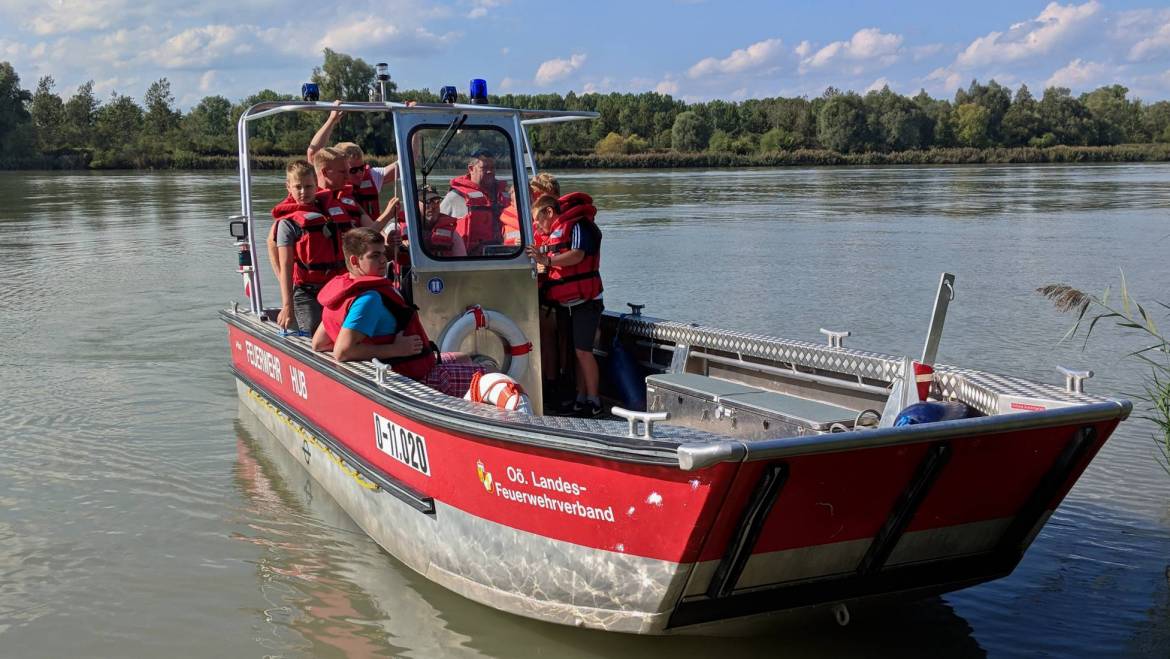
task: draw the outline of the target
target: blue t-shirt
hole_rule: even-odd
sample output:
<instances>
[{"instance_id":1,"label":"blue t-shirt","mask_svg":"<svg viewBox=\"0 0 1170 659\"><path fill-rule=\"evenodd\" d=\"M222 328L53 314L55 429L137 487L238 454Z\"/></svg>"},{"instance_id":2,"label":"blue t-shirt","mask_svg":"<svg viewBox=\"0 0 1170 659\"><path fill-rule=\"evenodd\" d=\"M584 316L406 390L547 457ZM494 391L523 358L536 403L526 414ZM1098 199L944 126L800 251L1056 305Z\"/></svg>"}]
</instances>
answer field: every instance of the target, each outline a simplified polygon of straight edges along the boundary
<instances>
[{"instance_id":1,"label":"blue t-shirt","mask_svg":"<svg viewBox=\"0 0 1170 659\"><path fill-rule=\"evenodd\" d=\"M580 249L587 255L593 255L598 253L600 247L596 230L584 230L582 227L583 222L577 222L572 229L570 239L570 249Z\"/></svg>"},{"instance_id":2,"label":"blue t-shirt","mask_svg":"<svg viewBox=\"0 0 1170 659\"><path fill-rule=\"evenodd\" d=\"M394 336L398 330L395 318L384 305L380 295L375 291L366 291L357 296L348 311L342 327L356 331L368 337L385 336Z\"/></svg>"}]
</instances>

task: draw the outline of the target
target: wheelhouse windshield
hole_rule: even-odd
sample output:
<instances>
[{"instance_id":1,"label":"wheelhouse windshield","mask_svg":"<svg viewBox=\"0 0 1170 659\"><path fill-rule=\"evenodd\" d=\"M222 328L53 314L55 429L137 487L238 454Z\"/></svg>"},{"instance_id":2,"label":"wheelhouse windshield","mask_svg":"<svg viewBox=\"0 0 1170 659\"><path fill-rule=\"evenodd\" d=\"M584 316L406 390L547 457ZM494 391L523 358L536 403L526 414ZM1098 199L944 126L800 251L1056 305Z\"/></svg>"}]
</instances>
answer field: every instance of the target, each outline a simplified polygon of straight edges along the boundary
<instances>
[{"instance_id":1,"label":"wheelhouse windshield","mask_svg":"<svg viewBox=\"0 0 1170 659\"><path fill-rule=\"evenodd\" d=\"M413 182L420 207L418 226L411 227L411 235L420 237L420 245L426 255L437 260L513 259L524 247L511 185L517 178L512 140L504 130L489 126L464 127L460 117L447 124L421 125L412 130L409 145L412 160L419 165L413 169Z\"/></svg>"}]
</instances>

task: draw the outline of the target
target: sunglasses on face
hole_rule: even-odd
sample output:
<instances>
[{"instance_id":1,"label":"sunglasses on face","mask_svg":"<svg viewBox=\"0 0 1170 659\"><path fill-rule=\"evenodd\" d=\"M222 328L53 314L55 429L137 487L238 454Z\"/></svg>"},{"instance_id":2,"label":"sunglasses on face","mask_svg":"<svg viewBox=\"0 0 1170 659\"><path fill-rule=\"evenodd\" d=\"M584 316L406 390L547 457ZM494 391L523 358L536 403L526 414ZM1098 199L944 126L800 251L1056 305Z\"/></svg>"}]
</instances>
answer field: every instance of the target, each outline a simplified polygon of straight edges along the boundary
<instances>
[{"instance_id":1,"label":"sunglasses on face","mask_svg":"<svg viewBox=\"0 0 1170 659\"><path fill-rule=\"evenodd\" d=\"M351 175L357 174L361 172L365 169L365 164L360 166L350 167L347 172Z\"/></svg>"}]
</instances>

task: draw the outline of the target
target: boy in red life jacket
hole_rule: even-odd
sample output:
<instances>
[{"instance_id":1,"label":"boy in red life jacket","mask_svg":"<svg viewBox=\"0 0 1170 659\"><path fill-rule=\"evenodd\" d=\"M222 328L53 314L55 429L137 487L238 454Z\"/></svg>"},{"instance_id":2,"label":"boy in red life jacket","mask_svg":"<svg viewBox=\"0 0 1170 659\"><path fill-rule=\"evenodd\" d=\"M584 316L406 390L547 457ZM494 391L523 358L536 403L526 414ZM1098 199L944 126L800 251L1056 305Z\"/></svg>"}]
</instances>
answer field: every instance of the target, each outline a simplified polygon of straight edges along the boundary
<instances>
[{"instance_id":1,"label":"boy in red life jacket","mask_svg":"<svg viewBox=\"0 0 1170 659\"><path fill-rule=\"evenodd\" d=\"M527 254L546 269L540 287L542 300L557 309L558 325L570 328L576 364L577 400L575 409L580 416L595 417L602 414L599 393L599 369L592 351L603 308L602 292L603 288L599 270L601 234L594 221L596 210L589 195L575 191L558 199L550 195L541 196L533 205L533 216L537 229L538 245L527 247Z\"/></svg>"},{"instance_id":2,"label":"boy in red life jacket","mask_svg":"<svg viewBox=\"0 0 1170 659\"><path fill-rule=\"evenodd\" d=\"M317 191L316 175L309 163L303 160L293 160L286 168L286 185L289 195L272 209L274 224L268 239L270 254L281 290L282 306L276 323L287 330L295 319L298 329L311 334L320 322L321 308L316 298L321 286L345 268L340 246L341 234L353 227L352 219L326 191Z\"/></svg>"},{"instance_id":3,"label":"boy in red life jacket","mask_svg":"<svg viewBox=\"0 0 1170 659\"><path fill-rule=\"evenodd\" d=\"M473 364L461 353L445 353L439 356L418 318L417 308L405 302L398 291L384 275L388 260L383 235L369 229L359 228L346 233L342 240L347 272L332 279L320 292L319 299L324 308L321 323L313 337L313 350L330 350L338 361L358 361L376 358L388 362L393 370L449 395L462 397L466 393L475 374L484 372L483 368Z\"/></svg>"},{"instance_id":4,"label":"boy in red life jacket","mask_svg":"<svg viewBox=\"0 0 1170 659\"><path fill-rule=\"evenodd\" d=\"M457 229L464 241L468 254L472 256L482 255L485 246L501 244L502 237L500 223L500 215L509 204L509 198L503 183L496 180L494 174L495 159L488 151L478 151L468 160L468 173L451 180L451 189L443 200L441 206L442 213L459 219Z\"/></svg>"}]
</instances>

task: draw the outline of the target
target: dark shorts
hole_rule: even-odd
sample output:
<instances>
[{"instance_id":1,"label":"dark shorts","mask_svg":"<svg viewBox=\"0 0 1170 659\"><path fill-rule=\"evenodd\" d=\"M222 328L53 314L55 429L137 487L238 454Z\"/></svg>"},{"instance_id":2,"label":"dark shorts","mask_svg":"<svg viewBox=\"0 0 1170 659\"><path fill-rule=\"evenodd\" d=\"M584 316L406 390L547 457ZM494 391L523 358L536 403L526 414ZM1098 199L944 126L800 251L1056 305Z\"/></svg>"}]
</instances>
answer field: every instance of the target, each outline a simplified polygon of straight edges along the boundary
<instances>
[{"instance_id":1,"label":"dark shorts","mask_svg":"<svg viewBox=\"0 0 1170 659\"><path fill-rule=\"evenodd\" d=\"M570 307L559 307L558 312L561 327L568 327L571 332L573 346L576 350L591 351L595 348L595 339L604 306L602 300L593 300Z\"/></svg>"},{"instance_id":2,"label":"dark shorts","mask_svg":"<svg viewBox=\"0 0 1170 659\"><path fill-rule=\"evenodd\" d=\"M294 313L297 323L298 329L312 336L321 321L322 307L316 298L322 286L304 284L293 287L293 301Z\"/></svg>"}]
</instances>

